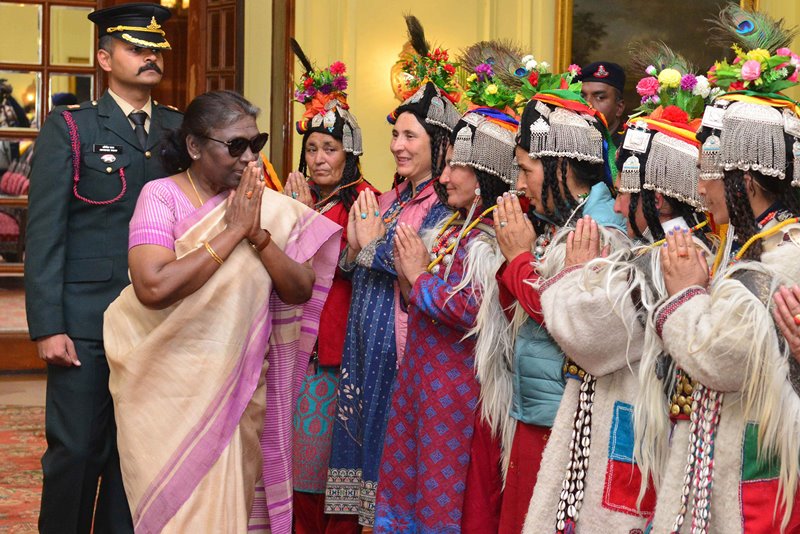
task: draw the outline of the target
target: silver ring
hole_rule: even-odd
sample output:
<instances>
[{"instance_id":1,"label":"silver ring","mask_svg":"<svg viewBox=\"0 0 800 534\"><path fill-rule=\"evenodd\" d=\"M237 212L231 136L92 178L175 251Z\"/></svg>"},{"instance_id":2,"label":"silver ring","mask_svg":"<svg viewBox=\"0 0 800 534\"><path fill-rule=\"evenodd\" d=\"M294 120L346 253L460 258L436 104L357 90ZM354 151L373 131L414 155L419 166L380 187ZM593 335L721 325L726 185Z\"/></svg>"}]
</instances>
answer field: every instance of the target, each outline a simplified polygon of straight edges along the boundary
<instances>
[{"instance_id":1,"label":"silver ring","mask_svg":"<svg viewBox=\"0 0 800 534\"><path fill-rule=\"evenodd\" d=\"M501 228L505 228L507 226L508 222L506 221L500 221L499 225L500 225Z\"/></svg>"}]
</instances>

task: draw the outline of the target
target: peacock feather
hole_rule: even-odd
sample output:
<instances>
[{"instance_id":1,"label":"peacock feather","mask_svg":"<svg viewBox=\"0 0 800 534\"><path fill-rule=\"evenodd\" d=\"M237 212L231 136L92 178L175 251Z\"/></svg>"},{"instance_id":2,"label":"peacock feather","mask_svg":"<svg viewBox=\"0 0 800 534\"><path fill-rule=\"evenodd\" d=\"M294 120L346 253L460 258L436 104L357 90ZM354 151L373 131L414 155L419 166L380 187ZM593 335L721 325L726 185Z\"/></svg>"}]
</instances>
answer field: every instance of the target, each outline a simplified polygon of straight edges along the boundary
<instances>
[{"instance_id":1,"label":"peacock feather","mask_svg":"<svg viewBox=\"0 0 800 534\"><path fill-rule=\"evenodd\" d=\"M723 8L717 20L708 20L711 24L711 36L708 42L727 48L736 43L744 50L764 49L773 52L779 48L789 46L797 33L797 28L785 28L783 19L774 19L763 13L745 10L736 4L732 3Z\"/></svg>"},{"instance_id":2,"label":"peacock feather","mask_svg":"<svg viewBox=\"0 0 800 534\"><path fill-rule=\"evenodd\" d=\"M631 62L634 73L640 74L644 73L647 67L651 65L655 67L659 71L668 68L672 68L684 74L697 72L695 68L686 58L675 52L667 45L662 40L649 43L635 42L629 46L629 50L632 60Z\"/></svg>"},{"instance_id":3,"label":"peacock feather","mask_svg":"<svg viewBox=\"0 0 800 534\"><path fill-rule=\"evenodd\" d=\"M470 73L474 72L476 67L483 63L491 63L496 78L512 89L516 89L522 86L524 79L514 74L521 66L520 61L524 54L520 48L511 41L501 40L480 41L461 51L458 62L465 72Z\"/></svg>"}]
</instances>

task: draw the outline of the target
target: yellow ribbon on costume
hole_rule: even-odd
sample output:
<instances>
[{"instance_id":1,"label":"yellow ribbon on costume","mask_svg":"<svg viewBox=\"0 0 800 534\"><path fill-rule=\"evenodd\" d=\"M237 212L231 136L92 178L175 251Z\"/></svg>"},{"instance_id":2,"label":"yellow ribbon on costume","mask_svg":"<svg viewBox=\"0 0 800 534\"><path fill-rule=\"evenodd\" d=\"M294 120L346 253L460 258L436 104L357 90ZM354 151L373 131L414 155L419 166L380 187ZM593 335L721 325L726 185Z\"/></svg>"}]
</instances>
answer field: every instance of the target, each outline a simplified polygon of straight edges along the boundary
<instances>
[{"instance_id":1,"label":"yellow ribbon on costume","mask_svg":"<svg viewBox=\"0 0 800 534\"><path fill-rule=\"evenodd\" d=\"M657 120L646 117L637 117L630 122L633 123L641 121L649 125L652 125L670 132L692 143L697 144L696 134L697 133L686 129L673 126L664 121Z\"/></svg>"},{"instance_id":2,"label":"yellow ribbon on costume","mask_svg":"<svg viewBox=\"0 0 800 534\"><path fill-rule=\"evenodd\" d=\"M755 97L743 94L726 94L719 97L721 99L748 103L773 107L789 108L795 115L800 116L800 106L794 101L779 99L764 96L762 97Z\"/></svg>"},{"instance_id":3,"label":"yellow ribbon on costume","mask_svg":"<svg viewBox=\"0 0 800 534\"><path fill-rule=\"evenodd\" d=\"M496 209L496 205L485 210L468 226L461 232L460 238L462 238L478 225L484 217ZM428 273L435 266L443 260L444 256L451 252L455 246L455 242L451 244L430 263L427 268ZM440 235L443 234L446 229L455 219L459 214L457 211L445 224Z\"/></svg>"}]
</instances>

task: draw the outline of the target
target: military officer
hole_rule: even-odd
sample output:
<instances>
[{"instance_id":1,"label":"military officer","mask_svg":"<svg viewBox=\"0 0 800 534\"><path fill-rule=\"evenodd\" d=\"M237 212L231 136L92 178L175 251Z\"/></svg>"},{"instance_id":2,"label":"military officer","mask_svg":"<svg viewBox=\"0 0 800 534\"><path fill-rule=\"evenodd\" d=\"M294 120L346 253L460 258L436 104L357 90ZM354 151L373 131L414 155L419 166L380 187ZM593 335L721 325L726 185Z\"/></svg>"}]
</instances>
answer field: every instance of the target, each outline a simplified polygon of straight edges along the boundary
<instances>
[{"instance_id":1,"label":"military officer","mask_svg":"<svg viewBox=\"0 0 800 534\"><path fill-rule=\"evenodd\" d=\"M165 176L160 162L158 145L165 130L180 127L182 114L151 99L151 91L162 79L163 51L171 49L161 25L171 13L157 4L137 3L117 6L92 12L88 18L98 26L98 63L108 77L108 90L96 101L54 108L40 132L32 162L25 268L26 304L30 335L37 345L39 355L47 364L46 432L47 448L42 460L44 478L39 524L40 532L75 533L133 532L132 521L120 474L112 400L108 390L109 372L103 348L103 312L129 282L127 271L128 227L140 190L147 181Z\"/></svg>"},{"instance_id":2,"label":"military officer","mask_svg":"<svg viewBox=\"0 0 800 534\"><path fill-rule=\"evenodd\" d=\"M581 96L593 107L603 113L608 123L608 130L615 146L619 147L622 140L624 123L622 119L625 109L625 104L623 96L626 76L624 70L619 64L607 61L596 61L581 68L581 73L578 78L582 83Z\"/></svg>"}]
</instances>

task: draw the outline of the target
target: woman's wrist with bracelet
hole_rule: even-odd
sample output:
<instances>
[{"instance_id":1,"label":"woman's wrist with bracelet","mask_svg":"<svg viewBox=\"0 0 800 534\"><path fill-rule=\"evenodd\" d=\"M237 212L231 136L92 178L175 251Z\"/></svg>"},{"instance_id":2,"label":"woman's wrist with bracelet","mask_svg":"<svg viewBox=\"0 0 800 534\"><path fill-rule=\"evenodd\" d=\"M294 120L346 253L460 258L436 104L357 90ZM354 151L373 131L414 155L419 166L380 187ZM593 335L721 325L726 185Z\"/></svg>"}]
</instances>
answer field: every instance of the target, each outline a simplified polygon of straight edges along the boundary
<instances>
[{"instance_id":1,"label":"woman's wrist with bracelet","mask_svg":"<svg viewBox=\"0 0 800 534\"><path fill-rule=\"evenodd\" d=\"M271 240L271 234L265 228L263 231L263 237L258 241L252 239L248 239L251 245L257 252L261 252L270 244Z\"/></svg>"}]
</instances>

